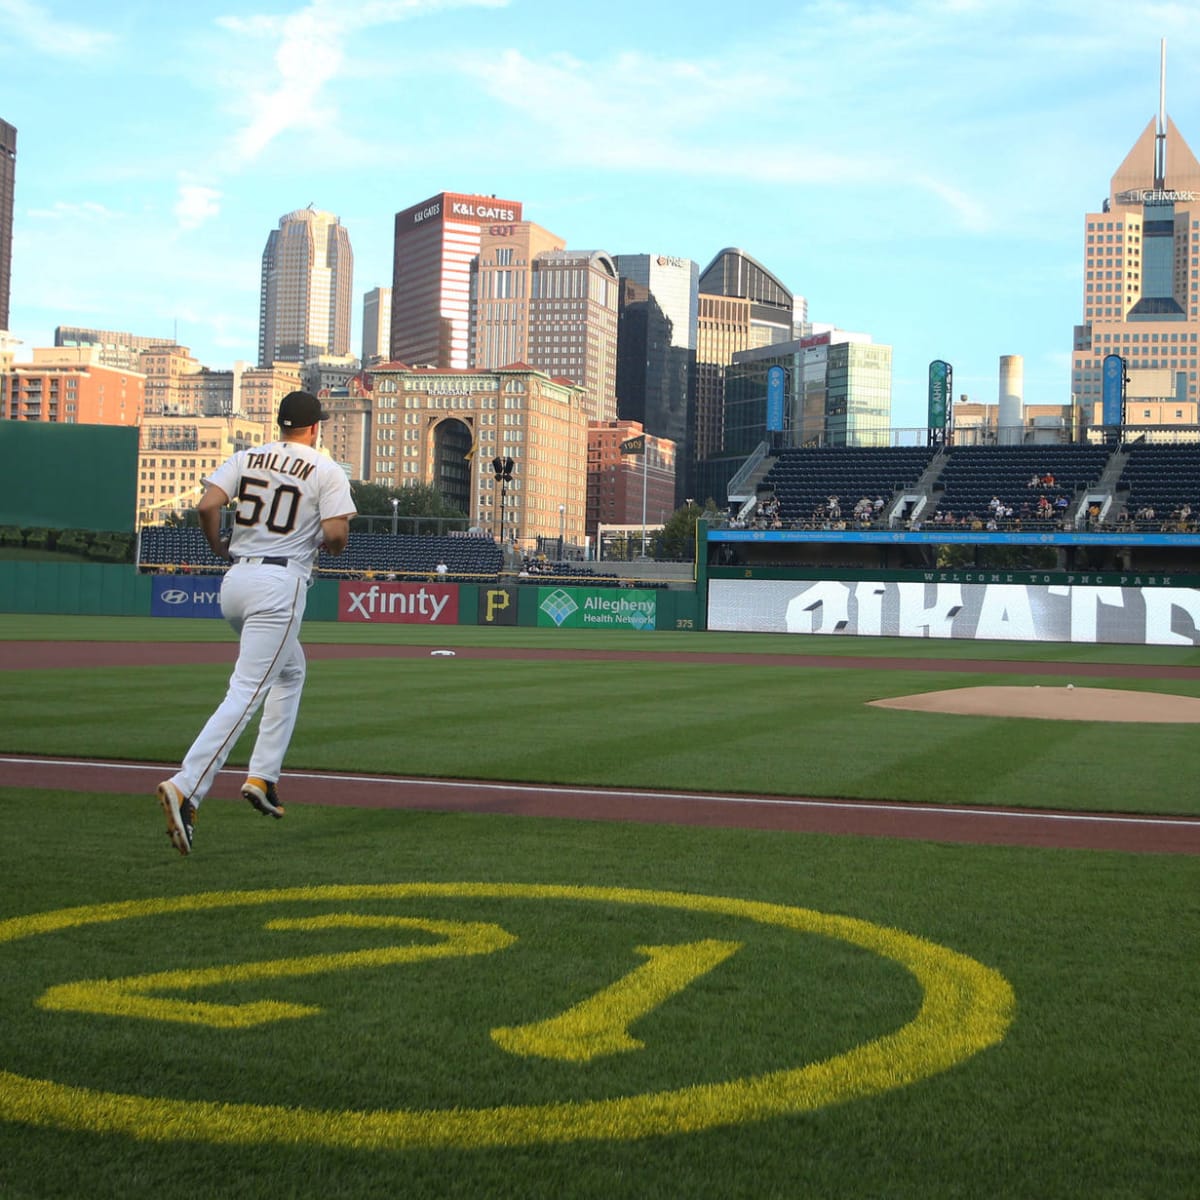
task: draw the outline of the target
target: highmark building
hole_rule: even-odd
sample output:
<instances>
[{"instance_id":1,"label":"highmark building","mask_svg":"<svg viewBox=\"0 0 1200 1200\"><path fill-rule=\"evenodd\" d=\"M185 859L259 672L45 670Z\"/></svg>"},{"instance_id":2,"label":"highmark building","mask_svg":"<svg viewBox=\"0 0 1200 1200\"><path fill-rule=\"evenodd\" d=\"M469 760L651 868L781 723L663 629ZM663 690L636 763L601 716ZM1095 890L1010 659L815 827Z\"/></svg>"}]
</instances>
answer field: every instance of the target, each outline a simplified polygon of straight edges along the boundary
<instances>
[{"instance_id":1,"label":"highmark building","mask_svg":"<svg viewBox=\"0 0 1200 1200\"><path fill-rule=\"evenodd\" d=\"M1200 316L1200 165L1171 120L1151 120L1111 180L1109 195L1100 210L1086 215L1083 323L1075 327L1072 381L1075 402L1092 425L1119 425L1123 416L1115 411L1119 393L1105 415L1104 360L1114 355L1124 359L1126 382L1123 422L1126 426L1197 424Z\"/></svg>"}]
</instances>

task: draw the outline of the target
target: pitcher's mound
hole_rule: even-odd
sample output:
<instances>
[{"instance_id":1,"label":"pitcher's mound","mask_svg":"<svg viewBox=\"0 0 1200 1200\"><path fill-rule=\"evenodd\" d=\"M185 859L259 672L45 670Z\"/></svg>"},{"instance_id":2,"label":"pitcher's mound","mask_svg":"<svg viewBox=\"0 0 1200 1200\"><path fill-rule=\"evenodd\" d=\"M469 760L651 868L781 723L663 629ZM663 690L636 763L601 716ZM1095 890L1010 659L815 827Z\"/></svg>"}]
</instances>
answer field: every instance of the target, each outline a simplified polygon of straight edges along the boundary
<instances>
[{"instance_id":1,"label":"pitcher's mound","mask_svg":"<svg viewBox=\"0 0 1200 1200\"><path fill-rule=\"evenodd\" d=\"M1069 720L1164 723L1200 723L1200 698L1152 692L1083 687L1049 686L981 686L960 688L873 701L872 706L949 714Z\"/></svg>"}]
</instances>

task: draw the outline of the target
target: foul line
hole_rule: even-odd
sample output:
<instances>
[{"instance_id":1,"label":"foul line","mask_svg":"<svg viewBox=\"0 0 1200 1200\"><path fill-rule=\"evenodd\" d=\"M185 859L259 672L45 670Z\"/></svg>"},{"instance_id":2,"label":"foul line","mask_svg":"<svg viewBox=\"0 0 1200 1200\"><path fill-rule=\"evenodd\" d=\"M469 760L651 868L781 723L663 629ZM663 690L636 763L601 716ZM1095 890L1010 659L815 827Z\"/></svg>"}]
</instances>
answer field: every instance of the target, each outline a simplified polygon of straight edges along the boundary
<instances>
[{"instance_id":1,"label":"foul line","mask_svg":"<svg viewBox=\"0 0 1200 1200\"><path fill-rule=\"evenodd\" d=\"M981 807L928 805L917 802L906 804L856 800L826 800L807 798L780 798L579 787L365 775L288 770L288 777L310 780L533 794L706 802L728 805L758 805L797 808L815 808L911 814L980 816L1025 820L1200 828L1200 820L1185 818L1144 817L1118 814L1068 813ZM162 772L164 765L113 762L98 760L31 758L3 755L0 761L33 766L64 766L131 771ZM218 775L240 776L243 772L224 769Z\"/></svg>"}]
</instances>

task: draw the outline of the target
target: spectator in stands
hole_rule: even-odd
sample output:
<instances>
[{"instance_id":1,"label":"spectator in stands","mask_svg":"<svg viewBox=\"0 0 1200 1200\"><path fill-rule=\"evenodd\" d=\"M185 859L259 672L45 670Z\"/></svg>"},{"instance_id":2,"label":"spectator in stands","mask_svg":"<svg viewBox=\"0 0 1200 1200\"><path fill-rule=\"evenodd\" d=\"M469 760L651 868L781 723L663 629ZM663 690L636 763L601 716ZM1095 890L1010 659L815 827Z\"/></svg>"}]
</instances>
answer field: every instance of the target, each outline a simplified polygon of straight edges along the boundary
<instances>
[{"instance_id":1,"label":"spectator in stands","mask_svg":"<svg viewBox=\"0 0 1200 1200\"><path fill-rule=\"evenodd\" d=\"M1042 477L1041 482L1043 487L1051 488L1055 487L1055 476L1050 472L1046 472Z\"/></svg>"},{"instance_id":2,"label":"spectator in stands","mask_svg":"<svg viewBox=\"0 0 1200 1200\"><path fill-rule=\"evenodd\" d=\"M445 582L449 571L448 565L440 558L435 568L437 580L440 582Z\"/></svg>"},{"instance_id":3,"label":"spectator in stands","mask_svg":"<svg viewBox=\"0 0 1200 1200\"><path fill-rule=\"evenodd\" d=\"M1032 488L1038 488L1041 483L1041 477L1039 474L1035 473L1031 478L1027 484L1027 487Z\"/></svg>"}]
</instances>

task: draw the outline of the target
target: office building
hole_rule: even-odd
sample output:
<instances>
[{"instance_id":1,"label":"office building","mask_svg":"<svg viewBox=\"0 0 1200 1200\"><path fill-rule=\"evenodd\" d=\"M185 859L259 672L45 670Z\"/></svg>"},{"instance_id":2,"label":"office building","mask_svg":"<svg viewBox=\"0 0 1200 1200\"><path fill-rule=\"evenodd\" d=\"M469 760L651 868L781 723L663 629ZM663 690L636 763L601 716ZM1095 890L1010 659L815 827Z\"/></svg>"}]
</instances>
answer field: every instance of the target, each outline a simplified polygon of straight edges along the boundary
<instances>
[{"instance_id":1,"label":"office building","mask_svg":"<svg viewBox=\"0 0 1200 1200\"><path fill-rule=\"evenodd\" d=\"M686 464L694 457L695 435L694 394L699 268L693 260L666 255L622 254L615 257L620 280L617 377L618 418L640 422L648 433L674 441L680 459ZM677 478L677 499L682 504L685 479Z\"/></svg>"},{"instance_id":2,"label":"office building","mask_svg":"<svg viewBox=\"0 0 1200 1200\"><path fill-rule=\"evenodd\" d=\"M808 310L804 298L795 296L777 277L743 250L728 247L719 252L700 275L697 326L695 382L695 436L693 454L697 462L722 453L724 445L724 373L737 352L788 341L803 335Z\"/></svg>"},{"instance_id":3,"label":"office building","mask_svg":"<svg viewBox=\"0 0 1200 1200\"><path fill-rule=\"evenodd\" d=\"M148 416L199 416L185 407L180 382L183 377L200 372L203 368L201 363L191 355L189 348L173 344L154 344L136 352L137 369L146 377L144 413ZM63 326L56 330L56 344L71 344L66 338L72 334L92 333L97 331L64 331ZM59 343L60 334L65 340Z\"/></svg>"},{"instance_id":4,"label":"office building","mask_svg":"<svg viewBox=\"0 0 1200 1200\"><path fill-rule=\"evenodd\" d=\"M398 213L395 218L390 351L390 360L408 365L463 369L470 367L469 327L471 267L479 252L483 229L522 222L521 202L470 194L439 193Z\"/></svg>"},{"instance_id":5,"label":"office building","mask_svg":"<svg viewBox=\"0 0 1200 1200\"><path fill-rule=\"evenodd\" d=\"M890 445L892 347L874 343L869 335L829 329L806 337L737 353L726 373L725 451L745 457L764 441L786 446L822 445L864 447ZM784 367L785 375L782 431L767 429L767 370L776 365Z\"/></svg>"},{"instance_id":6,"label":"office building","mask_svg":"<svg viewBox=\"0 0 1200 1200\"><path fill-rule=\"evenodd\" d=\"M528 221L488 227L481 235L480 250L472 271L470 336L471 362L477 368L525 363L553 378L566 379L582 388L584 407L591 419L615 418L618 278L613 257L598 251L570 251L561 238Z\"/></svg>"},{"instance_id":7,"label":"office building","mask_svg":"<svg viewBox=\"0 0 1200 1200\"><path fill-rule=\"evenodd\" d=\"M9 330L11 286L11 261L15 184L17 130L10 124L0 119L0 332Z\"/></svg>"},{"instance_id":8,"label":"office building","mask_svg":"<svg viewBox=\"0 0 1200 1200\"><path fill-rule=\"evenodd\" d=\"M609 420L588 422L587 535L595 545L600 546L600 526L617 526L636 539L643 527L652 532L663 527L675 512L676 472L676 449L673 442L646 434L639 422Z\"/></svg>"},{"instance_id":9,"label":"office building","mask_svg":"<svg viewBox=\"0 0 1200 1200\"><path fill-rule=\"evenodd\" d=\"M142 353L153 348L172 348L175 344L175 338L145 336L116 331L66 326L57 326L54 335L54 346L60 348L89 348L98 351L95 360L101 365L123 370L141 371L140 358Z\"/></svg>"},{"instance_id":10,"label":"office building","mask_svg":"<svg viewBox=\"0 0 1200 1200\"><path fill-rule=\"evenodd\" d=\"M478 251L471 265L468 341L470 365L475 368L494 368L523 362L542 368L542 364L534 362L531 331L531 304L535 289L534 279L535 261L543 252L565 249L565 241L532 221L493 224L481 230Z\"/></svg>"},{"instance_id":11,"label":"office building","mask_svg":"<svg viewBox=\"0 0 1200 1200\"><path fill-rule=\"evenodd\" d=\"M587 417L580 387L522 365L492 370L454 370L389 363L372 370L373 418L370 441L370 480L390 488L415 483L436 487L444 502L499 538L532 548L540 537L580 544L583 538L587 481ZM496 458L513 460L512 480L497 481L491 462Z\"/></svg>"},{"instance_id":12,"label":"office building","mask_svg":"<svg viewBox=\"0 0 1200 1200\"><path fill-rule=\"evenodd\" d=\"M286 395L303 387L303 374L308 368L296 364L276 363L268 367L253 368L243 362L236 362L234 368L233 412L249 420L261 422L274 428L280 400Z\"/></svg>"},{"instance_id":13,"label":"office building","mask_svg":"<svg viewBox=\"0 0 1200 1200\"><path fill-rule=\"evenodd\" d=\"M276 362L304 363L323 355L346 355L350 353L353 258L348 232L335 215L308 208L282 216L278 228L269 234L262 259L258 366L267 368Z\"/></svg>"},{"instance_id":14,"label":"office building","mask_svg":"<svg viewBox=\"0 0 1200 1200\"><path fill-rule=\"evenodd\" d=\"M1159 115L1148 124L1111 179L1109 192L1099 211L1085 214L1083 322L1075 328L1071 392L1086 421L1104 426L1195 423L1197 406L1200 336L1200 164L1161 104ZM1103 412L1105 359L1112 354L1123 359L1127 378L1124 417Z\"/></svg>"},{"instance_id":15,"label":"office building","mask_svg":"<svg viewBox=\"0 0 1200 1200\"><path fill-rule=\"evenodd\" d=\"M236 417L172 417L150 416L141 425L139 435L137 508L139 525L160 523L170 514L181 514L195 507L204 490L204 478L235 451L263 444L274 436L270 426Z\"/></svg>"},{"instance_id":16,"label":"office building","mask_svg":"<svg viewBox=\"0 0 1200 1200\"><path fill-rule=\"evenodd\" d=\"M374 426L370 373L360 373L350 379L344 387L332 388L320 393L323 407L331 414L329 420L323 423L321 434L321 447L328 450L332 458L344 469L351 480L371 480L372 433Z\"/></svg>"},{"instance_id":17,"label":"office building","mask_svg":"<svg viewBox=\"0 0 1200 1200\"><path fill-rule=\"evenodd\" d=\"M377 287L364 294L363 305L362 342L361 363L365 367L390 360L391 312L392 289L388 287Z\"/></svg>"}]
</instances>

